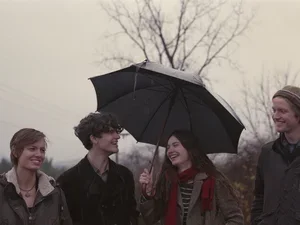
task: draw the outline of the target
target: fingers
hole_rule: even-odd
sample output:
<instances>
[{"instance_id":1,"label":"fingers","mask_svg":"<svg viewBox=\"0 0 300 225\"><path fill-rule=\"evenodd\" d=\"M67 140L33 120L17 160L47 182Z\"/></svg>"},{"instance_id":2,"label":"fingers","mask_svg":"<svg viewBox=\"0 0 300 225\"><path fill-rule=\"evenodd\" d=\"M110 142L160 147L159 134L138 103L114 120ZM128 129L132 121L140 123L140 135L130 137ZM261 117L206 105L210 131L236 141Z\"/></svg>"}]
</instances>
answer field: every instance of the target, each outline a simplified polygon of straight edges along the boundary
<instances>
[{"instance_id":1,"label":"fingers","mask_svg":"<svg viewBox=\"0 0 300 225\"><path fill-rule=\"evenodd\" d=\"M152 175L150 175L148 169L144 169L143 173L140 175L139 182L142 184L147 184L147 185L152 183Z\"/></svg>"}]
</instances>

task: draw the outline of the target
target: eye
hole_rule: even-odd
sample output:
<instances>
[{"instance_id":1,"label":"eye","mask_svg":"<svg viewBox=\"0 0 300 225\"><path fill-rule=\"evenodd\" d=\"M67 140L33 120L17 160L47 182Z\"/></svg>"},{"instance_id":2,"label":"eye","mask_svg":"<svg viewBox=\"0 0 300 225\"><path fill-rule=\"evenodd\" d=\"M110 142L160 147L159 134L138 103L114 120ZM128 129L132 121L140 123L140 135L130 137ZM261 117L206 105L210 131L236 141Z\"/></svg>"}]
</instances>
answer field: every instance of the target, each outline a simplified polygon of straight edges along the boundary
<instances>
[{"instance_id":1,"label":"eye","mask_svg":"<svg viewBox=\"0 0 300 225\"><path fill-rule=\"evenodd\" d=\"M117 130L111 129L110 128L109 133L114 134L116 131Z\"/></svg>"},{"instance_id":2,"label":"eye","mask_svg":"<svg viewBox=\"0 0 300 225\"><path fill-rule=\"evenodd\" d=\"M179 143L174 143L173 146L175 147L179 146Z\"/></svg>"},{"instance_id":3,"label":"eye","mask_svg":"<svg viewBox=\"0 0 300 225\"><path fill-rule=\"evenodd\" d=\"M44 153L46 152L46 149L42 148L40 151Z\"/></svg>"}]
</instances>

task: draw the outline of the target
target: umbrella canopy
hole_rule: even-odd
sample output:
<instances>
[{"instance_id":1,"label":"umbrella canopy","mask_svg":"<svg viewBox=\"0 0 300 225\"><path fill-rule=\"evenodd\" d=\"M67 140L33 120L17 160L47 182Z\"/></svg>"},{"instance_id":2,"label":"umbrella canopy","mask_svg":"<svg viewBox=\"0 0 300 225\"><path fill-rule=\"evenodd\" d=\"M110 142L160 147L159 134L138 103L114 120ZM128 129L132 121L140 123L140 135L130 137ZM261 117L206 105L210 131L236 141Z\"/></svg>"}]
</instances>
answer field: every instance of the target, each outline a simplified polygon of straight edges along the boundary
<instances>
[{"instance_id":1,"label":"umbrella canopy","mask_svg":"<svg viewBox=\"0 0 300 225\"><path fill-rule=\"evenodd\" d=\"M240 135L244 127L240 120L229 105L219 96L209 91L203 84L199 77L192 74L162 66L161 64L145 61L110 73L90 78L97 95L97 111L102 112L110 112L116 114L121 121L125 129L139 142L154 144L165 146L167 137L176 129L189 129L199 138L201 146L206 153L236 153Z\"/></svg>"}]
</instances>

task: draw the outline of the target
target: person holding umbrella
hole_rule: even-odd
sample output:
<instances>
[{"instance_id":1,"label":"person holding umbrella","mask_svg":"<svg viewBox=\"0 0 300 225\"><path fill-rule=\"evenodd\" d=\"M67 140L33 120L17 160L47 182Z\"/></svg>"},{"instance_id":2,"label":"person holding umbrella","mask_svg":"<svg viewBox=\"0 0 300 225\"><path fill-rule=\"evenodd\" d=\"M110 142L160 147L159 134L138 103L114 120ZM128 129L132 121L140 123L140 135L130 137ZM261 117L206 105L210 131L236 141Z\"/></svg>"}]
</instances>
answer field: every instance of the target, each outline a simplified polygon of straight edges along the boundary
<instances>
[{"instance_id":1,"label":"person holding umbrella","mask_svg":"<svg viewBox=\"0 0 300 225\"><path fill-rule=\"evenodd\" d=\"M176 130L170 136L167 143L165 159L156 186L153 187L152 175L146 168L140 176L139 182L143 187L144 192L141 197L140 206L141 213L144 220L147 225L153 224L159 221L166 225L194 225L198 224L205 225L244 225L244 220L243 215L233 188L227 178L220 172L219 172L200 146L198 139L193 133L187 130Z\"/></svg>"}]
</instances>

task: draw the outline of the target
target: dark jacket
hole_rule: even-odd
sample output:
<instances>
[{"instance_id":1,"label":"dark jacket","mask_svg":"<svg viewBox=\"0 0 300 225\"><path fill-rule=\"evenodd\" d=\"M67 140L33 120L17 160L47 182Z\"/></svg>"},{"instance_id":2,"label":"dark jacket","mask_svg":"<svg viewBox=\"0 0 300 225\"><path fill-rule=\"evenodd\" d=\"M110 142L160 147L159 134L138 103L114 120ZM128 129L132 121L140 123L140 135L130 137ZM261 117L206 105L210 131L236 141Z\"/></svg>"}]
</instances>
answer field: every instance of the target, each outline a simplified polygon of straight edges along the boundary
<instances>
[{"instance_id":1,"label":"dark jacket","mask_svg":"<svg viewBox=\"0 0 300 225\"><path fill-rule=\"evenodd\" d=\"M20 191L17 180L15 169L14 168L5 174L0 175L0 225L68 225L72 225L72 223L66 203L63 191L58 187L55 184L53 179L40 171L38 173L38 190L36 199L33 208L29 211L23 198L19 195Z\"/></svg>"},{"instance_id":2,"label":"dark jacket","mask_svg":"<svg viewBox=\"0 0 300 225\"><path fill-rule=\"evenodd\" d=\"M256 176L254 194L255 198L252 205L251 214L251 225L276 225L300 224L300 156L300 146L296 147L292 153L284 142L282 135L280 138L263 146L258 162Z\"/></svg>"},{"instance_id":3,"label":"dark jacket","mask_svg":"<svg viewBox=\"0 0 300 225\"><path fill-rule=\"evenodd\" d=\"M124 225L135 224L139 213L136 210L136 205L133 174L125 167L109 160L109 168L107 181L106 184L95 171L86 157L76 165L64 173L58 178L58 182L64 191L66 196L67 202L74 225L78 224L83 225Z\"/></svg>"}]
</instances>

